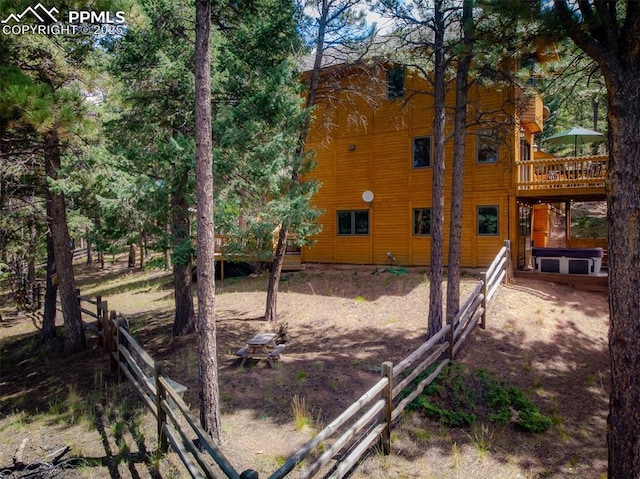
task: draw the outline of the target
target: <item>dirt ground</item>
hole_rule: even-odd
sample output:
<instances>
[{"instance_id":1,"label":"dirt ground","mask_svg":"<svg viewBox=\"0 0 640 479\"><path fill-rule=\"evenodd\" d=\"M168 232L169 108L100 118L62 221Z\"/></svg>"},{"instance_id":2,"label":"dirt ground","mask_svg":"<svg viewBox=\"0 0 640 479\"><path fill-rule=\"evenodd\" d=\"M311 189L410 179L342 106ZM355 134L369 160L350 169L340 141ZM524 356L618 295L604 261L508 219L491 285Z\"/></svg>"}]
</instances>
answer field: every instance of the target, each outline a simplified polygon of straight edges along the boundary
<instances>
[{"instance_id":1,"label":"dirt ground","mask_svg":"<svg viewBox=\"0 0 640 479\"><path fill-rule=\"evenodd\" d=\"M309 267L302 271L283 275L278 306L282 322L287 322L291 339L277 369L261 363L239 367L234 353L255 333L275 330L276 326L262 322L267 276L227 279L218 285L216 298L220 391L224 442L222 449L237 470L254 469L265 478L378 380L382 361L399 362L425 340L429 288L424 269L416 268L400 276L375 267ZM415 412L406 414L393 434L392 456L373 453L352 475L357 478L606 478L606 419L608 411L609 365L607 351L608 308L606 295L533 280L520 280L499 290L489 310L486 330L477 329L456 359L472 369L481 367L527 392L543 413L552 417L555 425L546 433L532 434L488 423L472 429L447 429ZM13 466L17 456L41 477L187 477L174 454L162 459L155 456L156 436L152 418L129 388L116 385L105 358L97 347L69 358L62 358L55 347L45 352L37 345L37 323L4 307L0 327L0 477L23 477L29 470L17 471ZM189 388L184 398L194 411L198 411L196 336L170 339L173 316L170 279L165 272L127 272L126 260L111 263L107 271L77 266L83 294L102 294L111 308L128 315L135 338L156 360L162 359L170 376ZM295 428L291 406L294 395L304 399L314 423L299 431ZM469 293L476 281L472 272L464 278L462 297Z\"/></svg>"}]
</instances>

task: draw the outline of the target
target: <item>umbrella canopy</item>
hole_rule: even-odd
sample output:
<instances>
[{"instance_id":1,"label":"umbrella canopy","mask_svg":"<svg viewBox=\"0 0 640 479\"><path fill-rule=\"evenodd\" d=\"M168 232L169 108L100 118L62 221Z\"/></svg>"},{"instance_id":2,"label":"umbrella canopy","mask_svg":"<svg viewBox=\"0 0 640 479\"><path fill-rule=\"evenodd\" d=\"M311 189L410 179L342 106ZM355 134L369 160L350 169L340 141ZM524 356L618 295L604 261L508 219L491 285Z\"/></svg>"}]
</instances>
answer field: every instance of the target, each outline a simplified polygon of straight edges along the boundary
<instances>
[{"instance_id":1,"label":"umbrella canopy","mask_svg":"<svg viewBox=\"0 0 640 479\"><path fill-rule=\"evenodd\" d=\"M549 145L553 145L574 144L574 154L577 153L577 146L589 143L605 141L606 137L602 133L581 127L577 126L556 134L546 139Z\"/></svg>"}]
</instances>

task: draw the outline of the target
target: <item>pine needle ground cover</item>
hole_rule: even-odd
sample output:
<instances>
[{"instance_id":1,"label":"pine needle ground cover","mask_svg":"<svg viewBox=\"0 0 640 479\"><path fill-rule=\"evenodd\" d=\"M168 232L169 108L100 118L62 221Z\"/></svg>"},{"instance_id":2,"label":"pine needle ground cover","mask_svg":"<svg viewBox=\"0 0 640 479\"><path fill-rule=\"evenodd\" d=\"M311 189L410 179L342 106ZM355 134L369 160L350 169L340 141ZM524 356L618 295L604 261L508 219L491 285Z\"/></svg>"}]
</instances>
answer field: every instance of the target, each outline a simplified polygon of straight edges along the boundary
<instances>
[{"instance_id":1,"label":"pine needle ground cover","mask_svg":"<svg viewBox=\"0 0 640 479\"><path fill-rule=\"evenodd\" d=\"M263 322L268 276L230 278L217 283L217 327L224 452L237 469L255 468L263 479L379 380L382 361L399 362L424 342L429 286L424 269L409 268L407 274L397 275L369 267L307 266L306 270L285 275L278 303L281 323L287 323L290 340L277 368L253 364L239 367L235 351L257 332L277 332L278 325ZM608 411L607 297L542 282L531 281L501 288L489 309L486 330L476 330L456 359L475 382L474 372L483 368L492 378L517 388L554 424L543 433L524 433L515 421L523 414L514 412L505 425L487 420L489 409L473 385L476 421L470 426L450 427L430 418L419 408L406 414L392 433L392 455L373 454L353 472L353 479L452 478L600 478L606 471L606 419ZM123 384L128 411L118 409L123 402L107 360L91 341L88 351L69 358L38 347L38 326L8 303L0 303L2 319L0 334L0 470L11 466L22 443L24 464L53 460L49 454L71 447L63 458L73 467L58 477L153 477L150 471L158 470L163 478L187 476L174 454L156 457L156 430L152 414L145 412L133 392ZM163 360L169 376L188 387L185 399L195 412L198 406L198 361L195 335L172 339L173 293L170 271L129 269L126 256L107 262L103 271L97 266L76 265L83 294L104 296L112 308L129 316L132 334L155 359ZM298 430L292 405L294 396L305 401L305 426ZM463 297L472 289L477 277L471 273L463 280Z\"/></svg>"}]
</instances>

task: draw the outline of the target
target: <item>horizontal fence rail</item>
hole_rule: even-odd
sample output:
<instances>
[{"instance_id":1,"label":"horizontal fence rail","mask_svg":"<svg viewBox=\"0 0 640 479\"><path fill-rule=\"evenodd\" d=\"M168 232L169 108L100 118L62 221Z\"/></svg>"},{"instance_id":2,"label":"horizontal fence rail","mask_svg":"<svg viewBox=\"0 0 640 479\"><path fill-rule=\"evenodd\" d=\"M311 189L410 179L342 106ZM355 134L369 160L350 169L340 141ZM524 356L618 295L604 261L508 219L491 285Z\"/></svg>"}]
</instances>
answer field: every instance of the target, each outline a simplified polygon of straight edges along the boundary
<instances>
[{"instance_id":1,"label":"horizontal fence rail","mask_svg":"<svg viewBox=\"0 0 640 479\"><path fill-rule=\"evenodd\" d=\"M382 378L348 408L288 459L267 479L280 479L287 476L309 458L311 454L321 451L320 455L298 472L300 479L310 479L322 471L324 479L340 479L346 476L377 443L384 454L391 454L391 429L404 411L456 356L476 326L485 329L487 305L495 295L501 282L510 280L511 262L510 241L506 242L454 317L447 317L447 323L432 337L394 366L390 361L382 363ZM95 326L84 323L97 332L99 345L109 356L112 370L118 373L118 380L128 379L156 419L159 451L166 452L171 445L193 478L212 478L221 477L212 468L216 465L225 477L233 479L258 479L258 473L250 469L239 474L203 429L182 398L186 387L174 381L165 374L162 362L155 361L138 343L130 333L126 317L108 309L108 303L99 296L92 298L80 295L78 290L77 296L82 314L95 320Z\"/></svg>"},{"instance_id":2,"label":"horizontal fence rail","mask_svg":"<svg viewBox=\"0 0 640 479\"><path fill-rule=\"evenodd\" d=\"M215 463L227 477L233 479L250 478L251 470L239 474L198 423L183 400L182 395L187 388L165 375L162 363L155 361L137 342L129 332L128 319L112 310L109 324L110 338L109 344L114 346L110 353L113 365L117 370L120 378L131 382L145 403L156 418L157 423L159 448L161 452L167 452L169 444L178 455L192 477L214 478L218 477L211 468ZM197 439L197 446L193 439L194 434ZM208 459L202 451L209 455Z\"/></svg>"},{"instance_id":3,"label":"horizontal fence rail","mask_svg":"<svg viewBox=\"0 0 640 479\"><path fill-rule=\"evenodd\" d=\"M447 323L441 330L395 366L388 361L382 364L382 378L368 391L285 462L282 467L270 475L268 479L280 479L287 476L292 470L316 450L323 449L322 454L305 468L297 477L309 479L328 467L329 471L324 474L324 479L340 479L349 473L370 450L377 443L385 454L391 453L390 432L394 424L405 410L437 377L456 355L476 326L485 327L487 306L502 281L510 278L511 258L510 242L507 240L486 272L481 274L481 279L454 317L447 318ZM334 464L329 466L333 458Z\"/></svg>"}]
</instances>

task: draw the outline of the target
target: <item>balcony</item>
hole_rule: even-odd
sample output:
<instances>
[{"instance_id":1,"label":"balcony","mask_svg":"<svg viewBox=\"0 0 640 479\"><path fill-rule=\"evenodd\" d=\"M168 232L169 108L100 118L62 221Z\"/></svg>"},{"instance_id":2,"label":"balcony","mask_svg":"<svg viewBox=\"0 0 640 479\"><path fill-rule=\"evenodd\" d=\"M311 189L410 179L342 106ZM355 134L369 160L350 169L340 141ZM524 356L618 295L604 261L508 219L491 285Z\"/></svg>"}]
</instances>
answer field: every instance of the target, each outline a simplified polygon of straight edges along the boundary
<instances>
[{"instance_id":1,"label":"balcony","mask_svg":"<svg viewBox=\"0 0 640 479\"><path fill-rule=\"evenodd\" d=\"M608 155L594 156L540 159L515 162L517 174L516 183L517 195L523 197L548 197L561 198L584 197L605 197L605 179L608 163Z\"/></svg>"},{"instance_id":2,"label":"balcony","mask_svg":"<svg viewBox=\"0 0 640 479\"><path fill-rule=\"evenodd\" d=\"M537 95L527 100L526 108L522 115L521 122L523 127L527 129L531 133L538 133L543 131L544 119L544 105L541 97Z\"/></svg>"}]
</instances>

